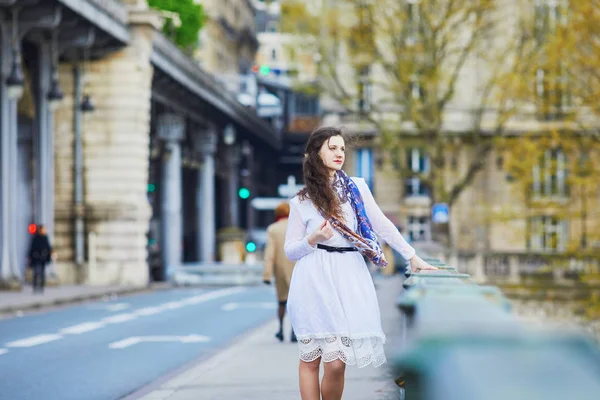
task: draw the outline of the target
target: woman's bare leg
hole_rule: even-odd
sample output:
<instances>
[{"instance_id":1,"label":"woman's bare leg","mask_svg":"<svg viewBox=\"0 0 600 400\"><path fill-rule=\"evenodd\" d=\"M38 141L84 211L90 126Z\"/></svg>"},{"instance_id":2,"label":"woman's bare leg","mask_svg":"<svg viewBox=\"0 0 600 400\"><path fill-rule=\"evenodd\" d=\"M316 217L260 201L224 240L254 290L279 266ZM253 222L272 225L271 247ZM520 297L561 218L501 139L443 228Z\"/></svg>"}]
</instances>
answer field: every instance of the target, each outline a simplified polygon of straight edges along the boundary
<instances>
[{"instance_id":1,"label":"woman's bare leg","mask_svg":"<svg viewBox=\"0 0 600 400\"><path fill-rule=\"evenodd\" d=\"M345 363L339 359L334 361L324 363L324 374L321 385L322 396L323 400L341 400L344 386L345 370Z\"/></svg>"},{"instance_id":2,"label":"woman's bare leg","mask_svg":"<svg viewBox=\"0 0 600 400\"><path fill-rule=\"evenodd\" d=\"M300 361L299 370L299 374L300 392L302 400L320 400L319 373L319 368L321 359L320 357L311 362Z\"/></svg>"}]
</instances>

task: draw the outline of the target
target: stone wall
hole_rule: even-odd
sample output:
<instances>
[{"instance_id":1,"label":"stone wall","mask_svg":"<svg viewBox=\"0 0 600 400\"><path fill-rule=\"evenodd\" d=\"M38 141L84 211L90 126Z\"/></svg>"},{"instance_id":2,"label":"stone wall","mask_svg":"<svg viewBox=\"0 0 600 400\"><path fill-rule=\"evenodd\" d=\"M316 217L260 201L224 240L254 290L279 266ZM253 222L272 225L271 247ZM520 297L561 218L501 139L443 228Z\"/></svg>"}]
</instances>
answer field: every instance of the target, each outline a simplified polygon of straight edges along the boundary
<instances>
[{"instance_id":1,"label":"stone wall","mask_svg":"<svg viewBox=\"0 0 600 400\"><path fill-rule=\"evenodd\" d=\"M74 82L72 65L61 65L59 79L64 96L59 109L55 112L54 138L55 154L55 196L54 247L58 257L56 264L57 272L60 282L64 284L74 284L78 279L74 263L74 140L74 115L73 111L74 99Z\"/></svg>"},{"instance_id":2,"label":"stone wall","mask_svg":"<svg viewBox=\"0 0 600 400\"><path fill-rule=\"evenodd\" d=\"M71 65L61 68L61 83L66 97L56 116L56 245L59 255L58 272L62 283L73 283L77 277L89 284L116 284L142 286L148 283L148 268L146 260L146 237L151 211L147 198L151 93L153 69L150 62L153 31L151 26L140 25L131 28L132 40L128 47L101 60L89 63L84 74L83 93L89 95L95 106L95 112L84 115L82 123L86 246L86 267L75 275L74 258L74 243L73 184L74 180L73 77ZM96 236L95 259L89 260L88 235L93 232Z\"/></svg>"}]
</instances>

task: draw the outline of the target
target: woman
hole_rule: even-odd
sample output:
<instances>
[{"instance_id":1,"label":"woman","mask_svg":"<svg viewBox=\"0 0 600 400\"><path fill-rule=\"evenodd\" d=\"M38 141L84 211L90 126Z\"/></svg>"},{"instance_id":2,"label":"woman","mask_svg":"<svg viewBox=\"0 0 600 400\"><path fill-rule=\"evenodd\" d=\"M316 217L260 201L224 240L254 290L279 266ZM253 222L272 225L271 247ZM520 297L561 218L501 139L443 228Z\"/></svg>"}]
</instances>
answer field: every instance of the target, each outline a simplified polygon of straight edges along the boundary
<instances>
[{"instance_id":1,"label":"woman","mask_svg":"<svg viewBox=\"0 0 600 400\"><path fill-rule=\"evenodd\" d=\"M345 364L357 364L360 368L370 364L376 367L386 362L383 346L385 341L375 289L363 255L381 268L388 264L375 237L375 232L411 262L413 269L436 269L415 255L415 251L405 240L378 207L364 179L348 177L342 170L345 157L345 142L340 128L322 127L312 133L307 143L303 169L305 187L290 202L291 208L285 244L285 252L289 259L297 262L293 272L287 306L293 328L297 336L300 350L299 380L302 400L326 400L341 399L344 385ZM320 360L324 360L324 377L319 385Z\"/></svg>"},{"instance_id":2,"label":"woman","mask_svg":"<svg viewBox=\"0 0 600 400\"><path fill-rule=\"evenodd\" d=\"M289 203L283 201L275 209L275 222L267 227L267 239L265 248L263 278L264 284L271 284L271 280L274 274L275 278L278 303L279 330L274 336L281 341L284 341L283 328L283 323L288 295L290 281L295 262L290 261L286 256L284 252L284 242L288 224L288 220L290 209ZM292 330L291 337L291 341L295 342L296 338Z\"/></svg>"}]
</instances>

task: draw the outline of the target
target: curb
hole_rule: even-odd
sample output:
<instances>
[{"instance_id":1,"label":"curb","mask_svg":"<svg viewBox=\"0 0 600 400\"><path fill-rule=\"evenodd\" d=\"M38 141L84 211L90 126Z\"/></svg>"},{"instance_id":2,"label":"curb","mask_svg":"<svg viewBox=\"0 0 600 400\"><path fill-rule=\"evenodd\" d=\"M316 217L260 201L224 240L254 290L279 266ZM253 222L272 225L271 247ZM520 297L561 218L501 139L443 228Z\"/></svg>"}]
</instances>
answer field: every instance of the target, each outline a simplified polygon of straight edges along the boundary
<instances>
[{"instance_id":1,"label":"curb","mask_svg":"<svg viewBox=\"0 0 600 400\"><path fill-rule=\"evenodd\" d=\"M136 294L161 290L166 290L173 287L169 282L152 284L150 286L138 287L114 288L110 290L79 294L63 298L49 299L41 299L23 304L6 306L0 306L0 316L3 315L25 311L40 310L60 306L85 302L85 301L101 299L108 295L125 295Z\"/></svg>"}]
</instances>

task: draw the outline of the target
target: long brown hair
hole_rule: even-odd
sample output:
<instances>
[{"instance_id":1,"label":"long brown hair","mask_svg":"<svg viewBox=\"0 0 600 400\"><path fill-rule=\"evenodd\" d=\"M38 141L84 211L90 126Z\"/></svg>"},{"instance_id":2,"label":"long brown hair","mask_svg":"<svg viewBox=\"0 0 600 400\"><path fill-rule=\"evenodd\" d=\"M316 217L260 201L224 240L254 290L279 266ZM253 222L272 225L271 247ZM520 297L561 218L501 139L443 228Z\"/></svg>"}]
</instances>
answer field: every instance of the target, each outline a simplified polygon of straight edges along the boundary
<instances>
[{"instance_id":1,"label":"long brown hair","mask_svg":"<svg viewBox=\"0 0 600 400\"><path fill-rule=\"evenodd\" d=\"M326 216L334 216L340 219L343 218L339 200L331 186L329 171L319 154L320 149L324 143L334 136L340 136L344 139L344 135L342 129L335 127L320 127L311 133L306 146L305 155L303 162L303 178L305 186L298 194L300 200L310 199L315 206Z\"/></svg>"}]
</instances>

